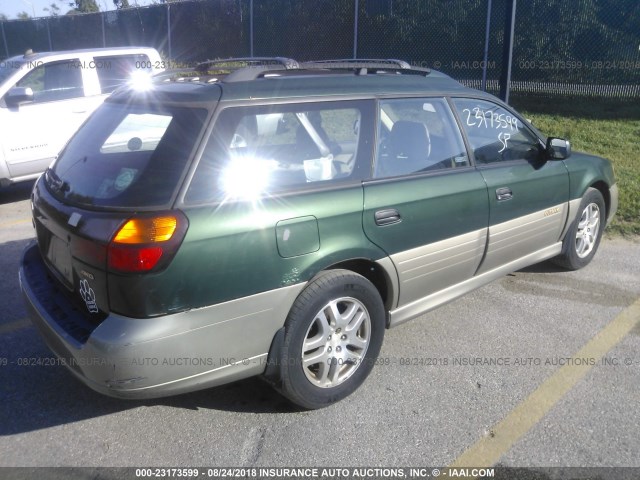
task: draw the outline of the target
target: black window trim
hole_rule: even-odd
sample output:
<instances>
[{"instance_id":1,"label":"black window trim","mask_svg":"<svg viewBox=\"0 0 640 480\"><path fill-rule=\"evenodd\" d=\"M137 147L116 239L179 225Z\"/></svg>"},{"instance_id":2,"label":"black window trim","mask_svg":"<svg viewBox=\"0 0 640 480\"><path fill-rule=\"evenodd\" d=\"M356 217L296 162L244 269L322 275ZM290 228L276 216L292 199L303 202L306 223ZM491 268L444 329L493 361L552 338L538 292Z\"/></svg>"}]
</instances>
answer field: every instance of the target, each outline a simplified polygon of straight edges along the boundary
<instances>
[{"instance_id":1,"label":"black window trim","mask_svg":"<svg viewBox=\"0 0 640 480\"><path fill-rule=\"evenodd\" d=\"M408 174L376 178L372 177L362 181L363 185L370 185L374 184L398 182L412 180L422 178L429 178L468 172L476 168L472 165L453 168L443 168L431 171L413 172Z\"/></svg>"}]
</instances>

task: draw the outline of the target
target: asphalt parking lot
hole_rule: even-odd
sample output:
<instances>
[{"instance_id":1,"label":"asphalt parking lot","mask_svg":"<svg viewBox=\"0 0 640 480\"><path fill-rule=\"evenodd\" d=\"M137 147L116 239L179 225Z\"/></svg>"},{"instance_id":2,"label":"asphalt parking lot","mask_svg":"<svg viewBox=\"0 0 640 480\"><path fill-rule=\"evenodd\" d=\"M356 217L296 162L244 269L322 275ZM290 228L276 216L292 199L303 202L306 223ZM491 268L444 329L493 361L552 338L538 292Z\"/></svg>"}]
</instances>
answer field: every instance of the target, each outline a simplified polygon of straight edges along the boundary
<instances>
[{"instance_id":1,"label":"asphalt parking lot","mask_svg":"<svg viewBox=\"0 0 640 480\"><path fill-rule=\"evenodd\" d=\"M146 401L122 401L101 396L80 384L62 367L34 361L53 357L27 319L20 295L17 275L21 250L33 239L27 185L0 189L0 424L0 466L401 466L612 467L640 467L640 408L640 241L605 238L592 264L579 272L563 272L548 262L514 273L416 320L387 331L380 362L362 388L346 400L320 411L297 411L258 378L177 397Z\"/></svg>"}]
</instances>

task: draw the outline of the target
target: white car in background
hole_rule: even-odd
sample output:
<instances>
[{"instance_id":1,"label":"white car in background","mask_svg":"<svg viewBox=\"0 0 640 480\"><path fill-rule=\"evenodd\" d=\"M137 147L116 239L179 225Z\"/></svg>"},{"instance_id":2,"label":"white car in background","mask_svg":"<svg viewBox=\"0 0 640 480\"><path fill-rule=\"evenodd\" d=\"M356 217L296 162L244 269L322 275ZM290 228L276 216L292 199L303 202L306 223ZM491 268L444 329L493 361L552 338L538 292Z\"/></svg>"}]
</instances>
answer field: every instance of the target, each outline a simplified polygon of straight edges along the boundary
<instances>
[{"instance_id":1,"label":"white car in background","mask_svg":"<svg viewBox=\"0 0 640 480\"><path fill-rule=\"evenodd\" d=\"M37 178L54 159L72 135L93 111L119 86L130 81L143 80L148 76L164 71L164 63L155 49L143 47L119 47L36 53L29 51L25 54L0 61L0 186Z\"/></svg>"}]
</instances>

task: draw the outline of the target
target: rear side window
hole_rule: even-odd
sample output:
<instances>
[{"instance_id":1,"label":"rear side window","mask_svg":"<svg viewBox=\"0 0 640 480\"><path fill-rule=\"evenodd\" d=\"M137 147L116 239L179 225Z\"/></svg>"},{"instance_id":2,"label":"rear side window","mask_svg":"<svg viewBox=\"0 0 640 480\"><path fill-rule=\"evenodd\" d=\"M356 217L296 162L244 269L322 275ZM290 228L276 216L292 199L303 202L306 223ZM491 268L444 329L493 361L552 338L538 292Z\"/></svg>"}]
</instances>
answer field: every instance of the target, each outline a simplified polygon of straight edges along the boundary
<instances>
[{"instance_id":1,"label":"rear side window","mask_svg":"<svg viewBox=\"0 0 640 480\"><path fill-rule=\"evenodd\" d=\"M100 107L72 139L46 176L47 184L54 195L69 202L86 206L141 207L166 205L170 200L185 169L192 149L206 117L206 109L170 107L165 108L107 103Z\"/></svg>"},{"instance_id":2,"label":"rear side window","mask_svg":"<svg viewBox=\"0 0 640 480\"><path fill-rule=\"evenodd\" d=\"M107 56L94 57L94 63L100 83L102 93L111 93L119 86L127 82L131 77L132 73L137 72L142 72L151 73L151 63L146 55L140 54L135 55L129 55Z\"/></svg>"},{"instance_id":3,"label":"rear side window","mask_svg":"<svg viewBox=\"0 0 640 480\"><path fill-rule=\"evenodd\" d=\"M320 104L285 105L266 107L239 107L225 109L220 115L185 198L188 203L252 198L267 194L352 181L364 178L370 173L370 144L367 133L371 131L373 104L368 102L327 102Z\"/></svg>"},{"instance_id":4,"label":"rear side window","mask_svg":"<svg viewBox=\"0 0 640 480\"><path fill-rule=\"evenodd\" d=\"M375 177L390 177L467 166L469 162L461 135L448 104L444 99L434 98L425 98L421 99L403 99L380 101L378 136L378 153L375 170Z\"/></svg>"}]
</instances>

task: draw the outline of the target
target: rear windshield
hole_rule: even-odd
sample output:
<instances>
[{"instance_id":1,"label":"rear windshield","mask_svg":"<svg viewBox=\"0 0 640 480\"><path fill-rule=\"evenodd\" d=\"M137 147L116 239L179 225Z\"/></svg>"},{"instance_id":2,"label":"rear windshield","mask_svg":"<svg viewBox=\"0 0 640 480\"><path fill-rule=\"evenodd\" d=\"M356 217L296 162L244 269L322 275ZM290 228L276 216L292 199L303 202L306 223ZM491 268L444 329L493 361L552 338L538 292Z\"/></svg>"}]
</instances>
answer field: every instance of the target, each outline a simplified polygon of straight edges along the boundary
<instances>
[{"instance_id":1,"label":"rear windshield","mask_svg":"<svg viewBox=\"0 0 640 480\"><path fill-rule=\"evenodd\" d=\"M172 107L155 108L150 106L142 106L107 103L100 107L72 139L45 176L48 187L57 198L66 202L86 206L117 207L146 207L166 205L172 197L184 172L192 148L205 120L207 111L203 109Z\"/></svg>"}]
</instances>

